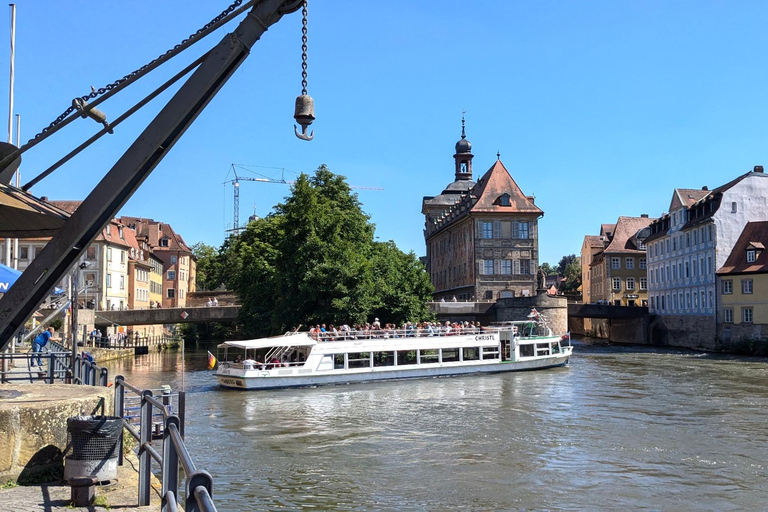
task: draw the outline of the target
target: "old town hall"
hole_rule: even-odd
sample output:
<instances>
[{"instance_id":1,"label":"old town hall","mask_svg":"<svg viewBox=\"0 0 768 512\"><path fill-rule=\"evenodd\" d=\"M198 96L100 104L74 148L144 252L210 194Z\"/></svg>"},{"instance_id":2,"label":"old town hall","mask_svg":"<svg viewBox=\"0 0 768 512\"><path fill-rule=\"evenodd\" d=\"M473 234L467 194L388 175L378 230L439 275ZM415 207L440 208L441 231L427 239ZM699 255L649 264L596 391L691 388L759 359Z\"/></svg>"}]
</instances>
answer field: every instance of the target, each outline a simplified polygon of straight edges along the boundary
<instances>
[{"instance_id":1,"label":"old town hall","mask_svg":"<svg viewBox=\"0 0 768 512\"><path fill-rule=\"evenodd\" d=\"M464 122L462 118L462 135L455 147L455 179L438 196L425 196L421 205L425 219L426 265L435 289L434 300L484 300L533 295L536 290L536 274L538 266L538 220L544 212L535 205L534 197L525 195L504 166L497 153L497 160L477 182L473 181L471 143L466 139Z\"/></svg>"}]
</instances>

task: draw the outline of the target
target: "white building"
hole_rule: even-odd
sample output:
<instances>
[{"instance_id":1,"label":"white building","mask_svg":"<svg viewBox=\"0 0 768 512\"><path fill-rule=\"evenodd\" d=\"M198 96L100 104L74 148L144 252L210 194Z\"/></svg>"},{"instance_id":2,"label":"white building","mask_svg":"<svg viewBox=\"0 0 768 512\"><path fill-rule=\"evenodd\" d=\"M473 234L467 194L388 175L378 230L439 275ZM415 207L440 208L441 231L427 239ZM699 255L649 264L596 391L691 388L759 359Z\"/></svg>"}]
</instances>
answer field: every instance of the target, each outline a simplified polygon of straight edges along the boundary
<instances>
[{"instance_id":1,"label":"white building","mask_svg":"<svg viewBox=\"0 0 768 512\"><path fill-rule=\"evenodd\" d=\"M715 271L725 263L746 223L750 221L768 220L768 179L761 166L756 166L754 170L738 177L730 182L712 190L675 189L668 213L651 224L651 235L645 241L647 248L649 298L649 311L659 316L651 325L651 334L655 342L664 342L664 336L673 336L675 344L697 348L716 349L716 326L717 300Z\"/></svg>"}]
</instances>

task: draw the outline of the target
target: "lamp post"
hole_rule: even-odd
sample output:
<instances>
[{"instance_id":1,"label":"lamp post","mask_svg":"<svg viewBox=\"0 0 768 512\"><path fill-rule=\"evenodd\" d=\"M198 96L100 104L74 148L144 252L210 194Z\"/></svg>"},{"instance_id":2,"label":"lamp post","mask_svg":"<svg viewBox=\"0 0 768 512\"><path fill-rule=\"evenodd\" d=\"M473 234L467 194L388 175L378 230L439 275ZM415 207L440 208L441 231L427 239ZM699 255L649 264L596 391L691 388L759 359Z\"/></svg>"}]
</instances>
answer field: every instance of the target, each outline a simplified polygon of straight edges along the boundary
<instances>
[{"instance_id":1,"label":"lamp post","mask_svg":"<svg viewBox=\"0 0 768 512\"><path fill-rule=\"evenodd\" d=\"M73 273L72 308L71 328L72 348L71 370L74 378L74 376L77 352L78 317L78 311L79 307L78 300L79 276L81 270L89 266L89 262L82 262L74 267Z\"/></svg>"}]
</instances>

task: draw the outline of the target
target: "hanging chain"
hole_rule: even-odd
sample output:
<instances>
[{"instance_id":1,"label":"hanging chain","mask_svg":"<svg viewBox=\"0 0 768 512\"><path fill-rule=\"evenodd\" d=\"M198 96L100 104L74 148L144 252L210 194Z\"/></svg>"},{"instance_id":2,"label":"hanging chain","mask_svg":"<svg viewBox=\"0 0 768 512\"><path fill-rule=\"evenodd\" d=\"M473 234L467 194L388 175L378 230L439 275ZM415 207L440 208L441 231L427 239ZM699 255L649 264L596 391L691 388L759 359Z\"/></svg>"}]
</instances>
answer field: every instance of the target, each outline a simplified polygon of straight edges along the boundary
<instances>
[{"instance_id":1,"label":"hanging chain","mask_svg":"<svg viewBox=\"0 0 768 512\"><path fill-rule=\"evenodd\" d=\"M97 89L92 88L91 94L79 97L80 101L86 101L97 97L131 79L173 52L186 45L198 37L202 33L228 16L242 4L243 0L235 0L233 3L207 24L173 47L147 64L127 75L101 88ZM76 110L76 106L71 106L32 139L37 139L63 121L73 112ZM305 63L304 68L307 68Z\"/></svg>"},{"instance_id":2,"label":"hanging chain","mask_svg":"<svg viewBox=\"0 0 768 512\"><path fill-rule=\"evenodd\" d=\"M307 95L307 1L305 0L302 6L302 77L302 95Z\"/></svg>"}]
</instances>

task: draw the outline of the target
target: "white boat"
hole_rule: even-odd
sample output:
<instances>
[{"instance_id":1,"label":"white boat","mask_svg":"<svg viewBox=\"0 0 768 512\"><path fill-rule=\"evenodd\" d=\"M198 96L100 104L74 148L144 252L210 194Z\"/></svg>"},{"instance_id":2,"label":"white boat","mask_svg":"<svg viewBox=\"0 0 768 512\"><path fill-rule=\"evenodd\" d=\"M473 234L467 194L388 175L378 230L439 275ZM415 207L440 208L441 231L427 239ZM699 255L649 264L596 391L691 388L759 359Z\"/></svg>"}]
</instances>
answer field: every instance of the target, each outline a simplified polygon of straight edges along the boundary
<instances>
[{"instance_id":1,"label":"white boat","mask_svg":"<svg viewBox=\"0 0 768 512\"><path fill-rule=\"evenodd\" d=\"M287 333L283 336L237 341L228 341L219 345L219 355L223 351L216 373L219 384L226 388L249 389L267 389L301 387L389 380L546 369L567 365L572 352L569 335L555 336L535 309L529 320L509 322L483 328L442 330L438 332L412 329L369 331L349 331L333 336L303 332ZM234 354L238 354L235 362L228 359Z\"/></svg>"}]
</instances>

